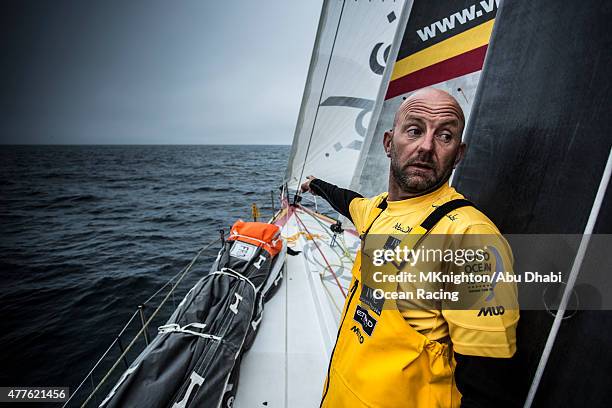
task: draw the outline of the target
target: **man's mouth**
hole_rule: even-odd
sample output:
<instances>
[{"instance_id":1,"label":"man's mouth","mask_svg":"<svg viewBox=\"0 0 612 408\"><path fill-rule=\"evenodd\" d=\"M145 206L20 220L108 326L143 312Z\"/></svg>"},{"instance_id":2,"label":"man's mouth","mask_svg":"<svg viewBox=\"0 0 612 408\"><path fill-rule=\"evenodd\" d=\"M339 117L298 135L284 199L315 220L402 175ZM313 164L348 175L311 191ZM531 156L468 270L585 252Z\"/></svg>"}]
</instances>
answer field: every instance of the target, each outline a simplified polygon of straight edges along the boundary
<instances>
[{"instance_id":1,"label":"man's mouth","mask_svg":"<svg viewBox=\"0 0 612 408\"><path fill-rule=\"evenodd\" d=\"M418 163L411 163L407 166L410 167L412 167L421 170L428 171L432 171L434 170L434 166L428 163L420 163L416 162Z\"/></svg>"}]
</instances>

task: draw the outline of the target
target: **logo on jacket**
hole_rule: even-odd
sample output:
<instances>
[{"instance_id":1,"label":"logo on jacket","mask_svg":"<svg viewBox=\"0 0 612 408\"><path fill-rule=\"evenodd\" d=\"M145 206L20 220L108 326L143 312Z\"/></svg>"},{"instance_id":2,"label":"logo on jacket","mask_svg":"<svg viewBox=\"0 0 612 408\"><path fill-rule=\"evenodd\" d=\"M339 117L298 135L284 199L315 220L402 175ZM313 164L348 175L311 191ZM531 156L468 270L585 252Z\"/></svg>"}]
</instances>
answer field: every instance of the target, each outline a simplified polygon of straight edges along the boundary
<instances>
[{"instance_id":1,"label":"logo on jacket","mask_svg":"<svg viewBox=\"0 0 612 408\"><path fill-rule=\"evenodd\" d=\"M396 238L392 236L389 236L386 241L383 247L384 249L391 250L395 249L401 242L401 240Z\"/></svg>"},{"instance_id":2,"label":"logo on jacket","mask_svg":"<svg viewBox=\"0 0 612 408\"><path fill-rule=\"evenodd\" d=\"M369 336L371 336L375 327L377 323L377 320L369 314L367 310L358 305L357 304L355 314L353 318L356 322L360 324L364 332Z\"/></svg>"},{"instance_id":3,"label":"logo on jacket","mask_svg":"<svg viewBox=\"0 0 612 408\"><path fill-rule=\"evenodd\" d=\"M360 297L360 301L369 307L375 313L380 316L382 311L383 306L385 302L385 298L377 298L374 294L374 289L371 288L364 284L363 283Z\"/></svg>"},{"instance_id":4,"label":"logo on jacket","mask_svg":"<svg viewBox=\"0 0 612 408\"><path fill-rule=\"evenodd\" d=\"M360 344L363 344L364 340L364 338L359 329L355 324L351 329L351 331L355 333Z\"/></svg>"},{"instance_id":5,"label":"logo on jacket","mask_svg":"<svg viewBox=\"0 0 612 408\"><path fill-rule=\"evenodd\" d=\"M413 230L412 229L410 226L402 227L402 224L400 223L396 223L393 228L403 233L409 233Z\"/></svg>"},{"instance_id":6,"label":"logo on jacket","mask_svg":"<svg viewBox=\"0 0 612 408\"><path fill-rule=\"evenodd\" d=\"M477 316L477 317L484 316L491 316L496 315L494 316L503 315L505 312L505 308L501 305L498 306L482 307L479 312Z\"/></svg>"}]
</instances>

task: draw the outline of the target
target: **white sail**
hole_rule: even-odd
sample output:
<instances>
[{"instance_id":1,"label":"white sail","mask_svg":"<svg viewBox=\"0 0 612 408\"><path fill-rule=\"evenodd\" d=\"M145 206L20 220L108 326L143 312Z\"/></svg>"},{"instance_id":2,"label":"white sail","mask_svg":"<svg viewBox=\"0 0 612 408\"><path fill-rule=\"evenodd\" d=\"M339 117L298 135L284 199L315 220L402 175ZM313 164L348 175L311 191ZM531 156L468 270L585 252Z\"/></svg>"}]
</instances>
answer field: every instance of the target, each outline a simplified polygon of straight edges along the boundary
<instances>
[{"instance_id":1,"label":"white sail","mask_svg":"<svg viewBox=\"0 0 612 408\"><path fill-rule=\"evenodd\" d=\"M459 10L455 2L447 0L433 3L425 0L415 0L403 36L398 54L393 66L390 81L381 84L380 96L374 109L373 118L368 129L366 139L351 184L351 189L358 191L365 196L371 196L386 190L389 164L383 148L382 141L384 132L392 128L394 115L404 98L419 89L430 86L445 90L454 96L461 105L468 121L481 72L497 9L497 2L493 0L477 2Z\"/></svg>"},{"instance_id":2,"label":"white sail","mask_svg":"<svg viewBox=\"0 0 612 408\"><path fill-rule=\"evenodd\" d=\"M386 58L389 53L404 1L350 1L324 1L316 41L314 47L286 175L286 180L290 189L297 188L301 178L311 174L336 184L347 187L351 180L363 143L380 86Z\"/></svg>"}]
</instances>

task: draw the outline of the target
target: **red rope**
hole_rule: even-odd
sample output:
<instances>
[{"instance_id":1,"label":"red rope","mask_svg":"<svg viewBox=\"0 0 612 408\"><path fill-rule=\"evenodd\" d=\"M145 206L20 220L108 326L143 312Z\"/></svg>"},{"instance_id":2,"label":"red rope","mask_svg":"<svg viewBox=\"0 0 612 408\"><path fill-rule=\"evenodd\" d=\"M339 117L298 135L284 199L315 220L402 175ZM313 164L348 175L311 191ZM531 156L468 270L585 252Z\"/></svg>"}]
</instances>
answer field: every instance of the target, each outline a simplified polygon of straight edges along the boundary
<instances>
[{"instance_id":1,"label":"red rope","mask_svg":"<svg viewBox=\"0 0 612 408\"><path fill-rule=\"evenodd\" d=\"M312 240L318 250L323 258L336 282L341 292L346 299L347 295L340 283L337 277L330 264L325 256L323 252L318 245L314 237L309 231L299 216L297 211L295 211L294 214L296 218L302 226L308 235L312 237Z\"/></svg>"}]
</instances>

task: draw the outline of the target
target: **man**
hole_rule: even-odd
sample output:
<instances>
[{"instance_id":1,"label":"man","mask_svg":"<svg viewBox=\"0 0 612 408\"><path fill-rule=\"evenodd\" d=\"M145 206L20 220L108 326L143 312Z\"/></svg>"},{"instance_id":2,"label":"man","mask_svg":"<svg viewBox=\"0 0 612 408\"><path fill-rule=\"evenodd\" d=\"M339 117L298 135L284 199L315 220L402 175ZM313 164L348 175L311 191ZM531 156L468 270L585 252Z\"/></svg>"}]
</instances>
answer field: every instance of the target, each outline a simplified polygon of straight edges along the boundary
<instances>
[{"instance_id":1,"label":"man","mask_svg":"<svg viewBox=\"0 0 612 408\"><path fill-rule=\"evenodd\" d=\"M383 146L390 163L388 191L373 198L364 198L356 192L340 188L310 176L300 189L322 196L340 213L351 220L362 237L362 249L355 262L353 277L326 379L321 406L328 407L499 407L520 405L520 394L512 387L511 366L516 347L515 331L518 320L515 287L507 285L473 290L479 286L461 287L458 292L477 298L468 310L458 310L440 301L437 309L417 301L377 299L373 296L371 260L372 250L366 250L365 239L373 236L387 238L374 246L401 246L400 242L422 243L436 236L445 248L476 248L485 236L487 262L424 265L420 263L416 267L439 268L447 274L476 270L494 273L511 269L513 260L509 247L493 223L447 183L452 172L465 154L466 146L461 139L465 121L463 112L456 100L445 91L429 88L414 93L401 104L395 116L393 128L384 134ZM399 283L399 288L409 291L422 283ZM480 237L469 242L460 237Z\"/></svg>"}]
</instances>

